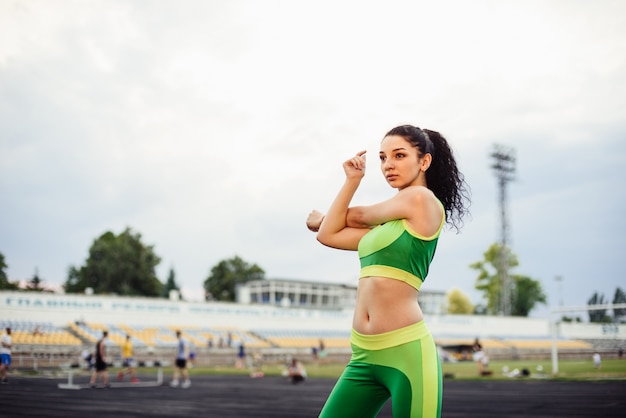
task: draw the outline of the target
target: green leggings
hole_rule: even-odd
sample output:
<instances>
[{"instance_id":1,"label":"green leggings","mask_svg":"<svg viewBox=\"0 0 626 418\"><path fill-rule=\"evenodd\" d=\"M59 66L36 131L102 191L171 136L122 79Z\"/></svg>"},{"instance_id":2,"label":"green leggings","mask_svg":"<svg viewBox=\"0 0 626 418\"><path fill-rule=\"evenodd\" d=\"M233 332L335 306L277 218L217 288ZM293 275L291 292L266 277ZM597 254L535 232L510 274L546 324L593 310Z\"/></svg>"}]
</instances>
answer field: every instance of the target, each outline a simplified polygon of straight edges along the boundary
<instances>
[{"instance_id":1,"label":"green leggings","mask_svg":"<svg viewBox=\"0 0 626 418\"><path fill-rule=\"evenodd\" d=\"M390 396L392 400L393 416L397 418L437 418L441 416L442 383L440 362L435 343L425 324L421 322L390 332L374 335L364 335L352 330L351 340L352 352L351 360L336 384L319 416L320 418L349 417L359 418L376 417Z\"/></svg>"}]
</instances>

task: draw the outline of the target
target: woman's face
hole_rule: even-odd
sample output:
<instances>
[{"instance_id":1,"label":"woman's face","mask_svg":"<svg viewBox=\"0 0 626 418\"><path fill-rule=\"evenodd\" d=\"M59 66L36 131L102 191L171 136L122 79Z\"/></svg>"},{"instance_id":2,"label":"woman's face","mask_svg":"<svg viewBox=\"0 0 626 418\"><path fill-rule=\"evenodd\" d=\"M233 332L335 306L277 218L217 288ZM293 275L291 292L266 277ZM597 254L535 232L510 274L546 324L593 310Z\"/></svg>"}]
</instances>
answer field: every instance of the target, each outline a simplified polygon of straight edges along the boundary
<instances>
[{"instance_id":1,"label":"woman's face","mask_svg":"<svg viewBox=\"0 0 626 418\"><path fill-rule=\"evenodd\" d=\"M380 155L381 167L382 172L390 186L400 190L413 185L426 185L425 176L421 171L426 169L425 163L430 163L423 157L420 158L417 147L415 147L402 136L391 135L385 137L381 143Z\"/></svg>"}]
</instances>

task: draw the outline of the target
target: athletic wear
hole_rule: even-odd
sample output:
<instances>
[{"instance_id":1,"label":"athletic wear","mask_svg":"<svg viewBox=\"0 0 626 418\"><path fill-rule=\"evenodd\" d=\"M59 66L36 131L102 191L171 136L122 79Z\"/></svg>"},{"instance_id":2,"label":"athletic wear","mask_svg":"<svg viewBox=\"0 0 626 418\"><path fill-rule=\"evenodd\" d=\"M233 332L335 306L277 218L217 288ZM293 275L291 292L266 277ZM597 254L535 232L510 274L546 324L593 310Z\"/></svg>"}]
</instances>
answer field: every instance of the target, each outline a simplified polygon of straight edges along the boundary
<instances>
[{"instance_id":1,"label":"athletic wear","mask_svg":"<svg viewBox=\"0 0 626 418\"><path fill-rule=\"evenodd\" d=\"M350 338L353 353L350 361L331 393L319 417L324 418L361 418L376 417L390 396L394 418L438 418L441 413L442 385L441 369L436 346L432 337L424 322L422 321L400 329L376 335L362 335L353 330Z\"/></svg>"},{"instance_id":2,"label":"athletic wear","mask_svg":"<svg viewBox=\"0 0 626 418\"><path fill-rule=\"evenodd\" d=\"M1 354L0 355L0 365L9 366L12 364L11 354L7 354L3 353Z\"/></svg>"},{"instance_id":3,"label":"athletic wear","mask_svg":"<svg viewBox=\"0 0 626 418\"><path fill-rule=\"evenodd\" d=\"M372 276L384 277L399 280L407 283L419 291L421 286L427 275L430 264L434 256L439 236L445 222L445 211L442 204L443 215L441 223L436 233L429 237L423 236L412 230L405 219L395 220L387 222L374 228L359 241L358 249L361 265L360 278Z\"/></svg>"},{"instance_id":4,"label":"athletic wear","mask_svg":"<svg viewBox=\"0 0 626 418\"><path fill-rule=\"evenodd\" d=\"M133 345L131 340L127 339L122 345L122 356L124 359L128 359L132 357L133 353Z\"/></svg>"},{"instance_id":5,"label":"athletic wear","mask_svg":"<svg viewBox=\"0 0 626 418\"><path fill-rule=\"evenodd\" d=\"M102 355L100 347L102 346L103 351L103 353L105 349L104 342L105 344L104 338L98 341L96 345L95 358L95 365L96 371L106 371L107 367L107 365Z\"/></svg>"},{"instance_id":6,"label":"athletic wear","mask_svg":"<svg viewBox=\"0 0 626 418\"><path fill-rule=\"evenodd\" d=\"M10 334L6 333L0 337L0 365L1 365L7 368L11 366L12 361L11 354L12 338ZM5 375L3 381L6 383L7 380Z\"/></svg>"},{"instance_id":7,"label":"athletic wear","mask_svg":"<svg viewBox=\"0 0 626 418\"><path fill-rule=\"evenodd\" d=\"M376 417L390 396L394 418L439 418L441 414L442 384L441 369L436 345L423 320L405 327L388 332L372 335L361 334L353 329L351 335L352 357L330 395L320 415L321 418L361 418ZM431 236L423 236L412 230L406 219L392 220L374 228L361 238L358 249L361 266L360 278L375 276L403 281L419 291L426 277L437 246L438 238L445 223L445 209L439 200L443 212L441 222L436 232Z\"/></svg>"},{"instance_id":8,"label":"athletic wear","mask_svg":"<svg viewBox=\"0 0 626 418\"><path fill-rule=\"evenodd\" d=\"M187 344L186 340L182 337L180 337L178 341L177 348L177 354L176 359L182 359L186 360L187 356L186 355L186 350Z\"/></svg>"},{"instance_id":9,"label":"athletic wear","mask_svg":"<svg viewBox=\"0 0 626 418\"><path fill-rule=\"evenodd\" d=\"M12 339L11 335L7 333L4 333L0 338L0 354L4 354L11 355L11 351Z\"/></svg>"}]
</instances>

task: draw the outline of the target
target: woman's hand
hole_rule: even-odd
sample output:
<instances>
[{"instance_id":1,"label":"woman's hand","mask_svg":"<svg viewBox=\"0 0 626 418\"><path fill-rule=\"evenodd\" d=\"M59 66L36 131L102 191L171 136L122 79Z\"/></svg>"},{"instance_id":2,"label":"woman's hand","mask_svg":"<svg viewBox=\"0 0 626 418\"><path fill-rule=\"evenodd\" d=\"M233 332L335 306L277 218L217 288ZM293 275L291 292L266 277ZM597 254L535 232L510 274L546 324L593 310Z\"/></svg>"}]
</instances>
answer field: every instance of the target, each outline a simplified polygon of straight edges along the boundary
<instances>
[{"instance_id":1,"label":"woman's hand","mask_svg":"<svg viewBox=\"0 0 626 418\"><path fill-rule=\"evenodd\" d=\"M365 156L366 150L361 150L356 155L343 163L343 167L347 178L357 178L359 179L363 177L365 173L366 163L366 158Z\"/></svg>"},{"instance_id":2,"label":"woman's hand","mask_svg":"<svg viewBox=\"0 0 626 418\"><path fill-rule=\"evenodd\" d=\"M308 215L306 223L308 229L313 232L317 232L319 229L324 218L324 215L320 212L316 210L314 210Z\"/></svg>"}]
</instances>

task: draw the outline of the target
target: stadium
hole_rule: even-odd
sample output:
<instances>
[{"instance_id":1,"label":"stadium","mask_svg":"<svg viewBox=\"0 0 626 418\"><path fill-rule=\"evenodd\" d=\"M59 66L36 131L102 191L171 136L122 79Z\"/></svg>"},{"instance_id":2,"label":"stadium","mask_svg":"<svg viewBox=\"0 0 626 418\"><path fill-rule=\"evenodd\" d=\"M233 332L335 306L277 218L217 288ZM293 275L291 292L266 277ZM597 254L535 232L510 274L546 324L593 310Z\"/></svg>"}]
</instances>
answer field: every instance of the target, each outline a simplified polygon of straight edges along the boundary
<instances>
[{"instance_id":1,"label":"stadium","mask_svg":"<svg viewBox=\"0 0 626 418\"><path fill-rule=\"evenodd\" d=\"M176 342L175 331L179 330L197 348L199 364L228 364L235 359L234 353L242 343L246 349L258 351L266 357L281 360L293 355L309 358L313 348L323 343L328 360L345 362L350 354L349 336L353 309L343 301L350 301L355 289L345 286L282 280L264 280L266 289L261 289L256 282L238 290L238 303L210 302L190 302L152 298L19 292L0 292L1 327L13 329L14 360L17 364L30 366L44 358L49 366L78 362L82 351L92 348L105 329L109 334L108 345L110 353L116 353L127 334L131 336L138 360L143 362L168 361ZM490 359L548 359L555 345L561 358L588 359L596 350L605 358L616 357L626 338L623 327L611 324L571 323L551 324L549 319L478 315L442 315L442 295L424 293L423 297L431 302L423 304L427 323L440 350L442 361L468 360L474 338L479 338ZM303 301L304 308L290 302L295 299Z\"/></svg>"},{"instance_id":2,"label":"stadium","mask_svg":"<svg viewBox=\"0 0 626 418\"><path fill-rule=\"evenodd\" d=\"M304 385L291 385L281 376L268 373L263 379L252 379L244 373L255 366L253 359L260 355L265 366L277 368L296 357L313 371L321 364L343 367L350 357L349 333L352 313L349 300L353 287L285 280L267 280L238 289L238 303L180 301L174 293L170 300L152 298L0 291L0 326L13 328L13 360L10 384L0 387L3 396L12 401L3 408L7 416L85 416L97 409L100 416L149 416L176 417L182 414L224 417L316 417L337 377L310 378ZM556 348L559 358L578 359L581 364L589 364L592 353L599 350L604 359L616 358L626 339L622 326L578 323L551 324L548 319L470 315L444 315L442 293L423 294L426 320L438 346L442 362L473 365L469 354L473 340L479 337L490 359L539 361L549 359ZM603 408L604 416L617 416L623 409L624 379L592 382L555 382L543 375L538 379L511 379L495 385L490 373L479 380L456 379L448 373L444 381L444 417L493 416L525 417L530 412L543 411L538 416L595 416L598 405ZM111 390L86 390L79 391L62 389L86 389L90 373L83 354L92 350L104 330L108 330L107 353L114 369L121 366L121 345L127 334L131 336L140 384L113 381ZM168 388L169 369L176 349L176 329L195 346L194 369L218 370L210 375L192 375L193 386L183 391ZM227 370L236 370L237 352L243 344L248 360L238 375ZM389 401L377 416L382 418L394 416ZM596 403L587 401L591 395Z\"/></svg>"}]
</instances>

